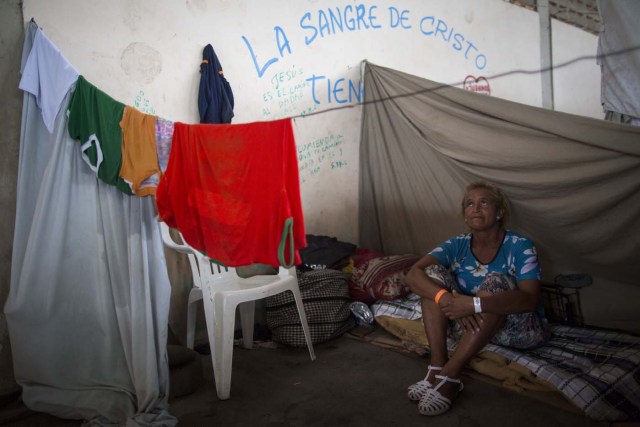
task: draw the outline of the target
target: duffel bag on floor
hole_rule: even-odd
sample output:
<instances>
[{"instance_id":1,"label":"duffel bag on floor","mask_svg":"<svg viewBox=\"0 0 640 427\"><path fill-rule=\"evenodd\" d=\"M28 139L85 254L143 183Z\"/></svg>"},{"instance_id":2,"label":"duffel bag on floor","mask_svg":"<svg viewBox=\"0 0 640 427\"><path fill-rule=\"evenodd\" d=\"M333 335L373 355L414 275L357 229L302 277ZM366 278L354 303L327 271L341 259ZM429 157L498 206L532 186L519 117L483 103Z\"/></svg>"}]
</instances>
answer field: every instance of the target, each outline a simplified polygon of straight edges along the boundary
<instances>
[{"instance_id":1,"label":"duffel bag on floor","mask_svg":"<svg viewBox=\"0 0 640 427\"><path fill-rule=\"evenodd\" d=\"M326 269L303 272L298 272L298 282L310 330L311 338L314 344L324 342L340 336L354 326L354 320L350 313L349 306L351 302L348 287L348 274L337 270ZM265 299L266 323L272 334L272 339L276 342L296 347L306 347L306 342L293 296L290 292L284 292Z\"/></svg>"}]
</instances>

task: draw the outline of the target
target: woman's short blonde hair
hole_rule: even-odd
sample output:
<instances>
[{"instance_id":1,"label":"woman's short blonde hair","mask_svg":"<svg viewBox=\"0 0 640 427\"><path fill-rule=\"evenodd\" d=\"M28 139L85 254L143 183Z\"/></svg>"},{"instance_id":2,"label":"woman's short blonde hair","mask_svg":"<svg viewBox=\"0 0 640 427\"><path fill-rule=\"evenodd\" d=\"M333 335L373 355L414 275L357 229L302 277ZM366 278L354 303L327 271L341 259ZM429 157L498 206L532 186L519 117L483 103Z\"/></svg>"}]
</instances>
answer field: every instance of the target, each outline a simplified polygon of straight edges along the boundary
<instances>
[{"instance_id":1,"label":"woman's short blonde hair","mask_svg":"<svg viewBox=\"0 0 640 427\"><path fill-rule=\"evenodd\" d=\"M501 228L505 228L510 218L511 214L510 202L503 190L493 183L485 180L476 180L467 185L463 196L461 202L462 213L464 218L465 205L465 201L469 193L474 190L483 189L489 192L494 199L497 210L502 212L499 221Z\"/></svg>"}]
</instances>

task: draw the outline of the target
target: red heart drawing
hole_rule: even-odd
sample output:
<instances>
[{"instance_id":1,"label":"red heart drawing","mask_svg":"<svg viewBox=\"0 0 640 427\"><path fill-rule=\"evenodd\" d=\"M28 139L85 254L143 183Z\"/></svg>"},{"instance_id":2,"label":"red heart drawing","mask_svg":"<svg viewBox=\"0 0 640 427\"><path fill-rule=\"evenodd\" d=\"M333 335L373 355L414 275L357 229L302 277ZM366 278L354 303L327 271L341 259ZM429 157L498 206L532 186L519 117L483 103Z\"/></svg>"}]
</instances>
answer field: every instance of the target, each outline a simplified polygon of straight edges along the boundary
<instances>
[{"instance_id":1,"label":"red heart drawing","mask_svg":"<svg viewBox=\"0 0 640 427\"><path fill-rule=\"evenodd\" d=\"M484 77L481 76L477 78L469 74L464 80L463 85L463 89L478 93L487 94L485 95L490 95L490 86L488 80Z\"/></svg>"}]
</instances>

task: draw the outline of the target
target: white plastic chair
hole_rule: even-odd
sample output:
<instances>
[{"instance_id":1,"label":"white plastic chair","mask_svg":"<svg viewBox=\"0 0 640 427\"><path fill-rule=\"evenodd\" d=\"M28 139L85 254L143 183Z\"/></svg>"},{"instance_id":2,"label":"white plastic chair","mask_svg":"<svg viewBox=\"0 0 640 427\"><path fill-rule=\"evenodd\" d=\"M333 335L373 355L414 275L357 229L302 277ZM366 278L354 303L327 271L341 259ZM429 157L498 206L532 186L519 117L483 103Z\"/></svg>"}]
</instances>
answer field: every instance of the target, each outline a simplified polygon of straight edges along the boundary
<instances>
[{"instance_id":1,"label":"white plastic chair","mask_svg":"<svg viewBox=\"0 0 640 427\"><path fill-rule=\"evenodd\" d=\"M162 221L160 224L163 243L168 247L176 251L187 255L191 268L193 280L193 286L189 293L187 311L187 331L186 344L189 349L194 348L197 307L197 302L203 299L202 284L198 256L197 251L186 243L176 243L171 236L169 227ZM180 236L183 242L182 236Z\"/></svg>"},{"instance_id":2,"label":"white plastic chair","mask_svg":"<svg viewBox=\"0 0 640 427\"><path fill-rule=\"evenodd\" d=\"M298 311L311 360L316 358L294 267L288 270L280 267L277 275L264 275L247 278L239 278L234 268L225 267L215 263L209 258L185 243L177 243L173 240L165 223L161 223L162 238L165 245L177 251L188 255L193 275L194 287L189 296L187 344L193 347L195 324L195 303L201 298L204 303L207 330L211 352L217 395L220 400L227 400L230 396L236 306L240 308L240 317L243 339L243 348L252 349L255 309L255 301L287 291L292 291Z\"/></svg>"}]
</instances>

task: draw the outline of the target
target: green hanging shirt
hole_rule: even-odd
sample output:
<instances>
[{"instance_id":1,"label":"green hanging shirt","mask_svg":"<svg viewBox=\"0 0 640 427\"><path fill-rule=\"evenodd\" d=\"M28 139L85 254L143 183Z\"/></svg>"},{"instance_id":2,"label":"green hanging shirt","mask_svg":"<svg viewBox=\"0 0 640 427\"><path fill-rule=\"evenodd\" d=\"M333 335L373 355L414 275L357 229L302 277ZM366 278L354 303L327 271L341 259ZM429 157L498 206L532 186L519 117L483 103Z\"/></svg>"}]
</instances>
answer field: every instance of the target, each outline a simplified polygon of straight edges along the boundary
<instances>
[{"instance_id":1,"label":"green hanging shirt","mask_svg":"<svg viewBox=\"0 0 640 427\"><path fill-rule=\"evenodd\" d=\"M114 185L121 191L129 195L132 194L130 187L120 176L120 171L122 163L122 130L119 124L122 118L125 106L97 88L86 80L83 76L79 76L74 93L70 102L68 126L69 133L72 138L80 140L83 158L100 179L109 184Z\"/></svg>"}]
</instances>

